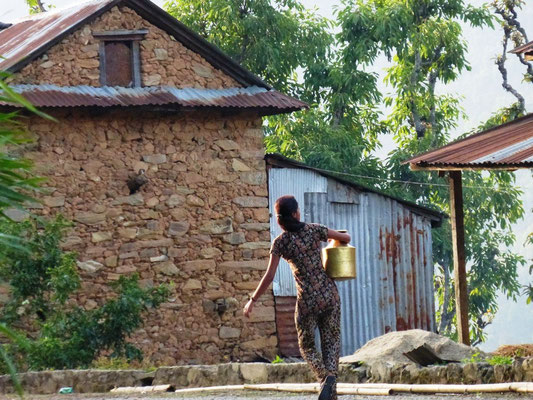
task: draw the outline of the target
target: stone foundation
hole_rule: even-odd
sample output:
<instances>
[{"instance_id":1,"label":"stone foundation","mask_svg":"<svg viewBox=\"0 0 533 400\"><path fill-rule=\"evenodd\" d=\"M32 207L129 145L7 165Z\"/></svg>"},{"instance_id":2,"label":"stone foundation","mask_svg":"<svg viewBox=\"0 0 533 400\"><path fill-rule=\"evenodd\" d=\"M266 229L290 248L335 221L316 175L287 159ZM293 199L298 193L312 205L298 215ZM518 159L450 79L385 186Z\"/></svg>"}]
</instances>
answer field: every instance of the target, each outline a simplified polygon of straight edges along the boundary
<instances>
[{"instance_id":1,"label":"stone foundation","mask_svg":"<svg viewBox=\"0 0 533 400\"><path fill-rule=\"evenodd\" d=\"M48 371L19 374L26 394L56 394L60 388L66 386L74 387L74 393L100 393L107 392L115 387L132 386L143 386L169 384L176 388L245 384L278 383L310 383L315 381L306 363L269 364L261 363L227 363L229 364L190 366L164 367L149 373L137 370L121 370L117 371L89 370ZM533 382L533 358L528 358L507 366L491 366L485 363L471 364L449 364L445 366L417 367L401 365L374 367L363 366L357 367L347 364L341 364L339 375L339 382L358 383L373 382L415 384L475 384L517 382ZM10 376L0 376L0 394L14 393Z\"/></svg>"}]
</instances>

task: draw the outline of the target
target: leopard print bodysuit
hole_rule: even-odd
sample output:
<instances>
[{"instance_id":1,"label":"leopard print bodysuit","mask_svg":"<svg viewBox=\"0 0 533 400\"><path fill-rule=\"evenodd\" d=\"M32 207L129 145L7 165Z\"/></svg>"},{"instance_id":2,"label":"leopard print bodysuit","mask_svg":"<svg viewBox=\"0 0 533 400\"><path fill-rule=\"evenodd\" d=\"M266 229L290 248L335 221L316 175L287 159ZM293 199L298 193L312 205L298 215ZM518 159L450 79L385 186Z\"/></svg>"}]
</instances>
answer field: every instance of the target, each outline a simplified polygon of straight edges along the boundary
<instances>
[{"instance_id":1,"label":"leopard print bodysuit","mask_svg":"<svg viewBox=\"0 0 533 400\"><path fill-rule=\"evenodd\" d=\"M273 242L270 252L287 260L295 278L297 290L297 301L295 319L298 335L299 346L303 357L308 363L319 381L323 380L327 375L337 375L340 350L340 299L335 282L326 274L321 262L321 242L327 242L328 228L318 224L305 224L305 226L297 232L283 232ZM321 340L322 356L317 350L315 344L315 330L318 326Z\"/></svg>"}]
</instances>

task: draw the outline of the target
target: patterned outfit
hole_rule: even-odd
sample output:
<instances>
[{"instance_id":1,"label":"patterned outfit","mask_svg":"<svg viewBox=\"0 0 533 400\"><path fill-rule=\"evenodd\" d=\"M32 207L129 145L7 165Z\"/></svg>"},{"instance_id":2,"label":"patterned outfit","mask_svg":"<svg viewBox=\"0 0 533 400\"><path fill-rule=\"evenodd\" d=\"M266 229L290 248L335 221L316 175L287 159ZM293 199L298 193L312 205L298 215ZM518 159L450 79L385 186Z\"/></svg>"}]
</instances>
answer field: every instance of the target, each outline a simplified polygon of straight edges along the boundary
<instances>
[{"instance_id":1,"label":"patterned outfit","mask_svg":"<svg viewBox=\"0 0 533 400\"><path fill-rule=\"evenodd\" d=\"M283 232L273 242L270 252L288 261L296 281L297 293L297 301L295 318L298 335L299 346L303 356L320 382L328 375L337 376L340 350L340 298L334 281L326 274L321 262L321 249L320 242L327 241L328 228L318 224L307 224L297 232ZM315 330L317 326L319 330L321 339L322 357L317 350L315 346ZM334 398L336 398L336 390L334 390Z\"/></svg>"}]
</instances>

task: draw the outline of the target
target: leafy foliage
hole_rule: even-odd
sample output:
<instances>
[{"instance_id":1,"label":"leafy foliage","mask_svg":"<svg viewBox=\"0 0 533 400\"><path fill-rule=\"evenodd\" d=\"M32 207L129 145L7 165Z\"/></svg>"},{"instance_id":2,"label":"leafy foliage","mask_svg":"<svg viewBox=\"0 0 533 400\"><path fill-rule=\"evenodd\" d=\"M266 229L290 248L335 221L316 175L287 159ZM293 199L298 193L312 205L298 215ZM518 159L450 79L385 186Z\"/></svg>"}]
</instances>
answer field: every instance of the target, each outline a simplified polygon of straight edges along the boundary
<instances>
[{"instance_id":1,"label":"leafy foliage","mask_svg":"<svg viewBox=\"0 0 533 400\"><path fill-rule=\"evenodd\" d=\"M24 202L33 200L29 194L36 189L40 180L31 176L31 163L20 159L7 152L27 141L23 127L17 122L17 112L8 113L0 112L0 220L9 220L4 212L6 207L23 208ZM28 101L9 88L4 79L10 75L0 70L0 101L17 104L36 114L48 119L52 118L34 108ZM4 371L10 374L17 393L22 397L23 390L16 373L15 366L5 347L0 345L0 361L5 366ZM0 230L0 245L8 249L17 249L21 252L27 252L24 241L18 237L7 234L4 230ZM0 323L0 333L9 340L16 342L19 337L12 328L4 323ZM0 261L6 256L0 251Z\"/></svg>"},{"instance_id":2,"label":"leafy foliage","mask_svg":"<svg viewBox=\"0 0 533 400\"><path fill-rule=\"evenodd\" d=\"M25 202L34 201L28 193L36 189L42 180L31 176L30 173L32 165L30 161L21 159L4 151L0 152L0 218L5 218L4 209L8 207L22 208ZM16 119L17 115L16 111L11 113L0 113L0 149L9 149L21 144L28 143L29 140L21 124ZM4 80L8 75L0 71L0 101L4 102L8 102L21 105L44 118L52 119L36 109L21 96L8 87Z\"/></svg>"},{"instance_id":3,"label":"leafy foliage","mask_svg":"<svg viewBox=\"0 0 533 400\"><path fill-rule=\"evenodd\" d=\"M125 357L129 359L140 359L141 351L127 342L127 338L142 325L141 314L151 308L157 307L168 297L168 289L163 286L142 290L138 284L138 276L122 277L113 286L118 295L94 310L86 310L68 301L80 286L80 282L76 267L76 254L62 252L60 245L63 233L70 226L62 217L49 222L35 219L16 224L4 221L0 229L25 240L27 251L7 246L0 246L0 253L6 256L0 262L0 274L11 287L11 300L3 309L1 315L2 322L21 327L17 334L18 338L13 344L6 347L21 366L32 369L88 367L102 352L110 352L112 357ZM31 333L26 336L21 329L29 327Z\"/></svg>"},{"instance_id":4,"label":"leafy foliage","mask_svg":"<svg viewBox=\"0 0 533 400\"><path fill-rule=\"evenodd\" d=\"M533 301L533 283L528 284L530 285L524 285L523 290L522 294L527 297L526 298L526 303L530 305ZM528 235L528 236L526 244L533 245L533 232ZM533 259L529 261L532 263L529 267L529 275L533 274Z\"/></svg>"},{"instance_id":5,"label":"leafy foliage","mask_svg":"<svg viewBox=\"0 0 533 400\"><path fill-rule=\"evenodd\" d=\"M46 9L47 5L41 0L26 0L26 3L29 9L31 15L32 14L36 14L48 11ZM47 6L50 8L53 6L49 5Z\"/></svg>"}]
</instances>

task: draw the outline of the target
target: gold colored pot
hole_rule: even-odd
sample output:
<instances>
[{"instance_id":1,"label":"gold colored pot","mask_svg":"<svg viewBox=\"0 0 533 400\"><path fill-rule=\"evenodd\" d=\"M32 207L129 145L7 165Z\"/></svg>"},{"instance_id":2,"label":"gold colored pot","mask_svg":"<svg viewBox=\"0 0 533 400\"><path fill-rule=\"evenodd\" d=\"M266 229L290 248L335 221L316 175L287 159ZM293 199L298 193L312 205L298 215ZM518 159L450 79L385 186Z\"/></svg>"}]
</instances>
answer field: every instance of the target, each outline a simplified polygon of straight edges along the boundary
<instances>
[{"instance_id":1,"label":"gold colored pot","mask_svg":"<svg viewBox=\"0 0 533 400\"><path fill-rule=\"evenodd\" d=\"M328 276L335 280L347 280L356 278L356 251L355 247L340 242L336 240L330 240L328 246L323 249L323 265ZM344 230L339 230L339 232L347 232Z\"/></svg>"}]
</instances>

